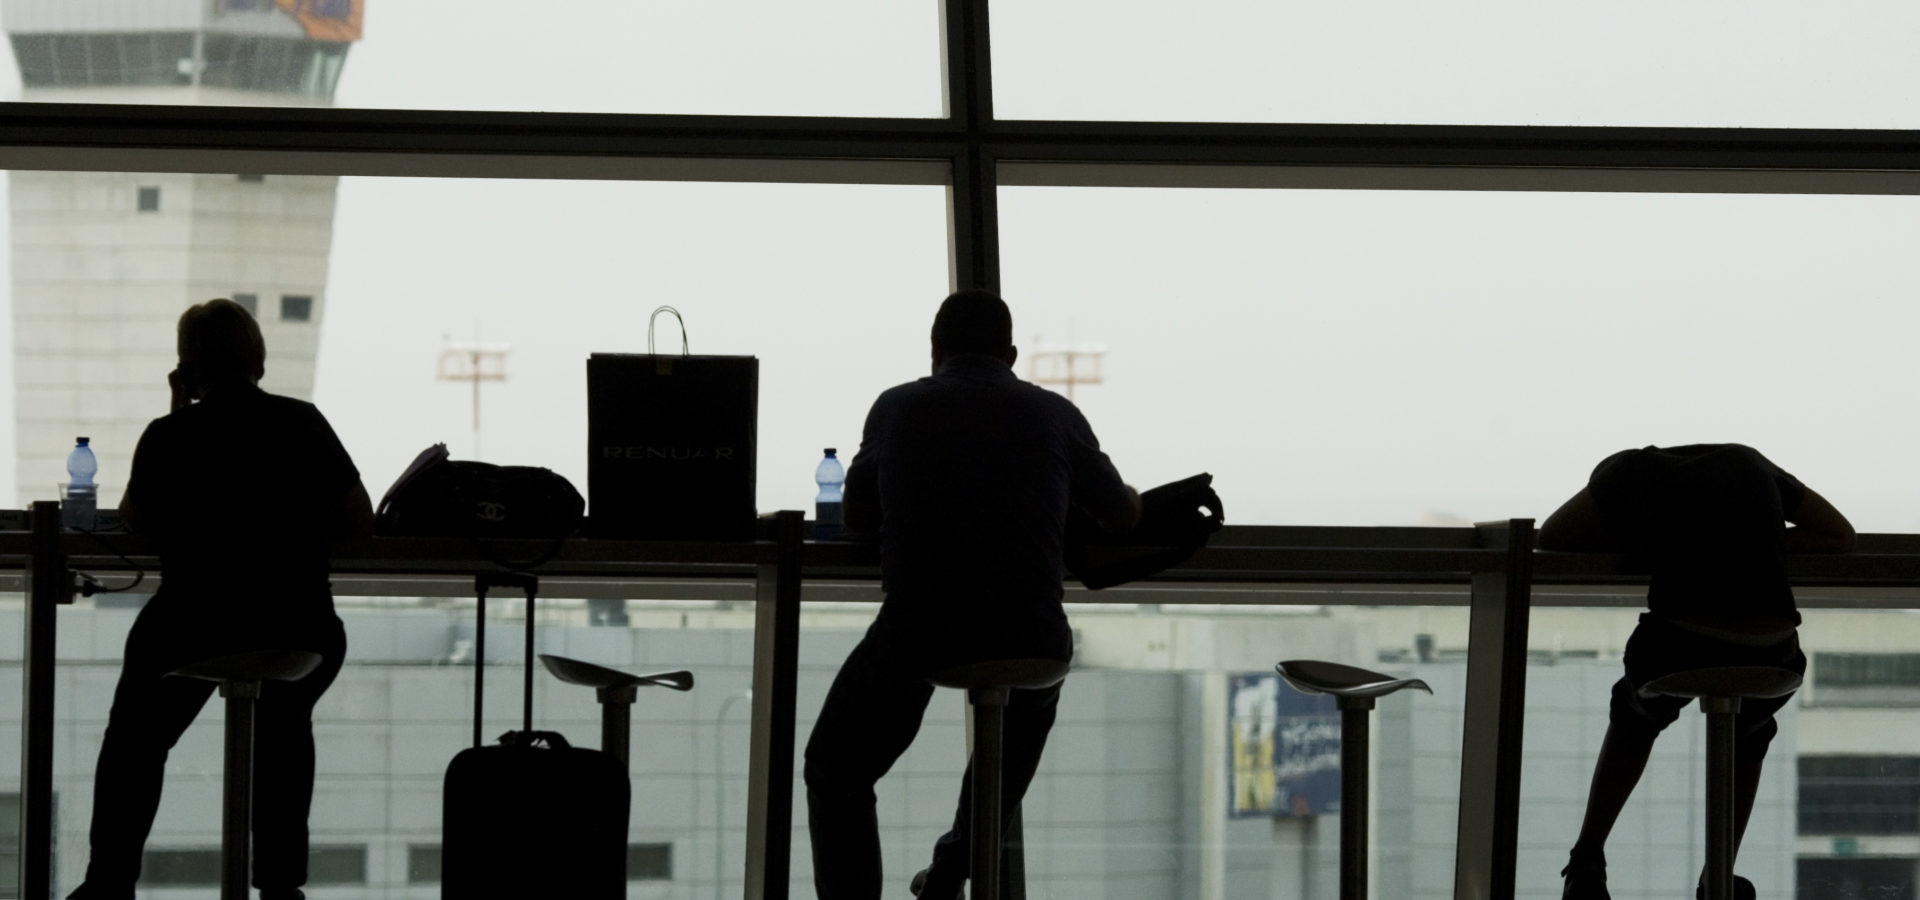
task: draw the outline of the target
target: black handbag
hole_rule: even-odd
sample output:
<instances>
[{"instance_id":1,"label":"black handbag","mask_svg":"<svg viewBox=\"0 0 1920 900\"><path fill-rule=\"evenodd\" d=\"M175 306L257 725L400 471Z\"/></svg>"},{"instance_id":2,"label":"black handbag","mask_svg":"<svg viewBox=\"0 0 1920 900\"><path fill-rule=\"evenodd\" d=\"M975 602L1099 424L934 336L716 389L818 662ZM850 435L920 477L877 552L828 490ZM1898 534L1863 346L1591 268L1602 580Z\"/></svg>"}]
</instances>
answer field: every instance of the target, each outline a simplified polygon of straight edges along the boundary
<instances>
[{"instance_id":1,"label":"black handbag","mask_svg":"<svg viewBox=\"0 0 1920 900\"><path fill-rule=\"evenodd\" d=\"M1096 590L1148 577L1187 561L1224 525L1224 510L1209 473L1202 473L1157 487L1141 493L1142 515L1134 530L1124 535L1104 534L1087 514L1075 509L1069 516L1065 561L1067 569L1089 589Z\"/></svg>"},{"instance_id":2,"label":"black handbag","mask_svg":"<svg viewBox=\"0 0 1920 900\"><path fill-rule=\"evenodd\" d=\"M533 565L550 557L565 539L580 530L586 502L568 480L547 468L451 460L443 442L424 449L381 499L376 518L376 534L383 536L439 537L465 537L477 541L509 539L549 539L555 545Z\"/></svg>"}]
</instances>

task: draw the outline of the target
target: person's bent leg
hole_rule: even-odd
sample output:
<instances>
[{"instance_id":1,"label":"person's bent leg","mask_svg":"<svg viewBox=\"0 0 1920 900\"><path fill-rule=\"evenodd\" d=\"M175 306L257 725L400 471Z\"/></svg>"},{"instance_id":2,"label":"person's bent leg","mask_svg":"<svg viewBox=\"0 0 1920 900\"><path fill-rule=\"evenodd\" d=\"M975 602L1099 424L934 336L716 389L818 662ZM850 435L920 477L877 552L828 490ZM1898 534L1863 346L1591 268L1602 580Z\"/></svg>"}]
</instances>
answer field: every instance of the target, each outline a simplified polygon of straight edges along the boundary
<instances>
[{"instance_id":1,"label":"person's bent leg","mask_svg":"<svg viewBox=\"0 0 1920 900\"><path fill-rule=\"evenodd\" d=\"M313 708L341 671L345 653L345 636L336 620L324 645L313 648L322 654L322 664L299 682L266 682L256 706L252 833L253 837L252 885L262 891L263 897L287 896L306 883L309 848L308 819L312 801L316 763L312 721Z\"/></svg>"},{"instance_id":2,"label":"person's bent leg","mask_svg":"<svg viewBox=\"0 0 1920 900\"><path fill-rule=\"evenodd\" d=\"M1037 771L1047 738L1056 718L1061 684L1044 689L1012 691L1005 714L1002 751L1001 807L1005 817L1001 831L1005 834L1018 814L1019 806ZM962 780L960 795L951 829L936 841L932 865L928 869L920 895L931 900L947 900L957 894L968 876L971 863L971 792L973 764L970 760Z\"/></svg>"},{"instance_id":3,"label":"person's bent leg","mask_svg":"<svg viewBox=\"0 0 1920 900\"><path fill-rule=\"evenodd\" d=\"M96 767L89 838L90 852L85 882L75 895L93 898L131 898L140 870L142 853L160 802L167 756L216 688L212 682L166 676L177 665L161 654L166 642L138 624L129 638L126 660L116 687Z\"/></svg>"},{"instance_id":4,"label":"person's bent leg","mask_svg":"<svg viewBox=\"0 0 1920 900\"><path fill-rule=\"evenodd\" d=\"M1671 698L1641 698L1629 676L1616 681L1610 699L1610 721L1595 764L1581 828L1564 870L1563 900L1583 900L1607 897L1604 846L1644 770L1659 733L1676 719L1685 702Z\"/></svg>"},{"instance_id":5,"label":"person's bent leg","mask_svg":"<svg viewBox=\"0 0 1920 900\"><path fill-rule=\"evenodd\" d=\"M852 651L831 686L804 752L804 771L816 893L821 900L877 900L881 894L882 865L874 786L914 740L933 686L891 661L872 630Z\"/></svg>"}]
</instances>

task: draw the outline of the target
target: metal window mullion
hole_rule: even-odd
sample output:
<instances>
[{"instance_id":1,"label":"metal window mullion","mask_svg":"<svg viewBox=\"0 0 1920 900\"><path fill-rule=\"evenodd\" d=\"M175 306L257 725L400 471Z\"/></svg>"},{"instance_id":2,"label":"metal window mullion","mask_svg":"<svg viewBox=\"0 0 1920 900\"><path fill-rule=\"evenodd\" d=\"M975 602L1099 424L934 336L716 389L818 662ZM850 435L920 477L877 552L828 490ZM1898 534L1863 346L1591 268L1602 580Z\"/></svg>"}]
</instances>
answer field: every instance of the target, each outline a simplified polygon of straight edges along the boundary
<instances>
[{"instance_id":1,"label":"metal window mullion","mask_svg":"<svg viewBox=\"0 0 1920 900\"><path fill-rule=\"evenodd\" d=\"M986 132L993 122L990 30L987 0L945 0L941 6L943 101L948 122L955 126L962 143L950 159L951 181L948 190L950 288L956 290L975 288L999 290L999 255L997 243L997 165L986 143Z\"/></svg>"},{"instance_id":2,"label":"metal window mullion","mask_svg":"<svg viewBox=\"0 0 1920 900\"><path fill-rule=\"evenodd\" d=\"M1468 665L1465 689L1454 898L1458 900L1513 900L1517 859L1520 778L1534 526L1529 518L1476 525L1485 547L1507 551L1504 571L1473 573Z\"/></svg>"}]
</instances>

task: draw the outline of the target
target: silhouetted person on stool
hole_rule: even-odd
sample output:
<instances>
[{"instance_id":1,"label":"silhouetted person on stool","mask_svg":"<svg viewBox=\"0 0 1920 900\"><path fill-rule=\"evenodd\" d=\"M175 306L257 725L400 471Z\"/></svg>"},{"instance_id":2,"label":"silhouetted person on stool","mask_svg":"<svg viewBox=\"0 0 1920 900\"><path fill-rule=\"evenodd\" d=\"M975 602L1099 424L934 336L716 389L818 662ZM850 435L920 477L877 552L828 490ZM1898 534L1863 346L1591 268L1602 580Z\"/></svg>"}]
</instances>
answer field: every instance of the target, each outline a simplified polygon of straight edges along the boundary
<instances>
[{"instance_id":1,"label":"silhouetted person on stool","mask_svg":"<svg viewBox=\"0 0 1920 900\"><path fill-rule=\"evenodd\" d=\"M215 690L214 682L166 675L194 661L235 652L265 649L311 650L323 656L320 668L299 681L266 683L256 706L252 880L263 900L299 899L307 875L308 821L314 778L313 707L343 665L345 637L330 595L328 546L331 540L371 535L373 511L358 472L324 417L311 403L265 393L256 385L264 372L265 347L259 327L244 308L224 298L193 306L178 320L178 367L170 376L173 411L149 424L137 447L121 511L130 528L151 541L161 560L162 587L140 612L126 642L125 656L97 766L87 879L71 898L132 900L146 840L159 805L166 756Z\"/></svg>"},{"instance_id":2,"label":"silhouetted person on stool","mask_svg":"<svg viewBox=\"0 0 1920 900\"><path fill-rule=\"evenodd\" d=\"M881 895L881 862L874 785L913 741L932 692L929 675L960 663L1009 658L1071 659L1071 634L1062 605L1063 543L1069 508L1079 507L1111 532L1128 532L1140 516L1139 496L1124 484L1078 409L1063 397L1017 379L1009 309L997 295L976 290L952 294L940 307L932 329L933 376L886 390L872 406L844 487L845 521L851 531L879 536L884 600L877 618L834 680L807 746L804 768L817 895L825 900L873 900ZM1060 694L1058 688L1013 691L1005 715L1002 809L1014 811L1038 765ZM932 900L953 900L968 877L970 817L968 781L964 779L953 828L936 842L931 867L915 880L915 892Z\"/></svg>"},{"instance_id":3,"label":"silhouetted person on stool","mask_svg":"<svg viewBox=\"0 0 1920 900\"><path fill-rule=\"evenodd\" d=\"M1565 900L1606 900L1605 842L1642 773L1658 734L1676 719L1689 700L1665 696L1642 696L1640 689L1655 678L1681 671L1720 666L1765 666L1805 673L1806 661L1797 641L1798 614L1786 574L1784 552L1846 552L1853 546L1854 528L1831 504L1751 448L1731 443L1623 450L1598 464L1587 485L1548 518L1538 534L1541 549L1627 552L1651 571L1647 609L1624 649L1625 674L1612 689L1609 726L1598 757L1580 833L1563 873ZM1778 727L1773 716L1791 697L1743 702L1735 724L1735 848L1750 816L1766 750ZM1741 880L1743 896L1751 896L1751 885Z\"/></svg>"}]
</instances>

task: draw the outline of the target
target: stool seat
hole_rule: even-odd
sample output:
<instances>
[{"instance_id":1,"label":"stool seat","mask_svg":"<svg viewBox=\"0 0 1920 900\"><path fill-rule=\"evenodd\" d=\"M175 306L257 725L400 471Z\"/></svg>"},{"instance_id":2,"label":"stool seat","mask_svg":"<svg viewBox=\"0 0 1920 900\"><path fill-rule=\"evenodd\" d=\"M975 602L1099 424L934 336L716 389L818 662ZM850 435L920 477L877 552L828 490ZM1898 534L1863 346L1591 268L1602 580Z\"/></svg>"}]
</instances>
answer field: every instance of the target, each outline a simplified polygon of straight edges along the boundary
<instances>
[{"instance_id":1,"label":"stool seat","mask_svg":"<svg viewBox=\"0 0 1920 900\"><path fill-rule=\"evenodd\" d=\"M1286 660L1276 664L1275 671L1293 687L1305 693L1321 693L1341 697L1373 698L1387 695L1408 688L1415 688L1432 694L1432 690L1424 681L1414 678L1396 679L1384 674L1347 665L1315 660Z\"/></svg>"},{"instance_id":2,"label":"stool seat","mask_svg":"<svg viewBox=\"0 0 1920 900\"><path fill-rule=\"evenodd\" d=\"M292 681L301 679L316 669L322 661L321 654L303 650L263 650L238 653L200 660L174 670L170 675L220 682L233 681Z\"/></svg>"},{"instance_id":3,"label":"stool seat","mask_svg":"<svg viewBox=\"0 0 1920 900\"><path fill-rule=\"evenodd\" d=\"M928 680L936 686L969 690L988 688L1034 689L1050 687L1064 680L1071 668L1068 662L1050 659L1003 659L976 662L956 666L933 673Z\"/></svg>"},{"instance_id":4,"label":"stool seat","mask_svg":"<svg viewBox=\"0 0 1920 900\"><path fill-rule=\"evenodd\" d=\"M540 654L539 659L550 673L563 682L599 690L645 686L662 686L678 691L688 691L695 685L691 671L681 670L640 675L634 675L614 669L551 654Z\"/></svg>"},{"instance_id":5,"label":"stool seat","mask_svg":"<svg viewBox=\"0 0 1920 900\"><path fill-rule=\"evenodd\" d=\"M1801 675L1789 670L1760 666L1729 666L1698 669L1678 672L1652 680L1639 690L1643 696L1662 695L1687 698L1718 697L1749 699L1771 699L1791 694L1801 686Z\"/></svg>"}]
</instances>

